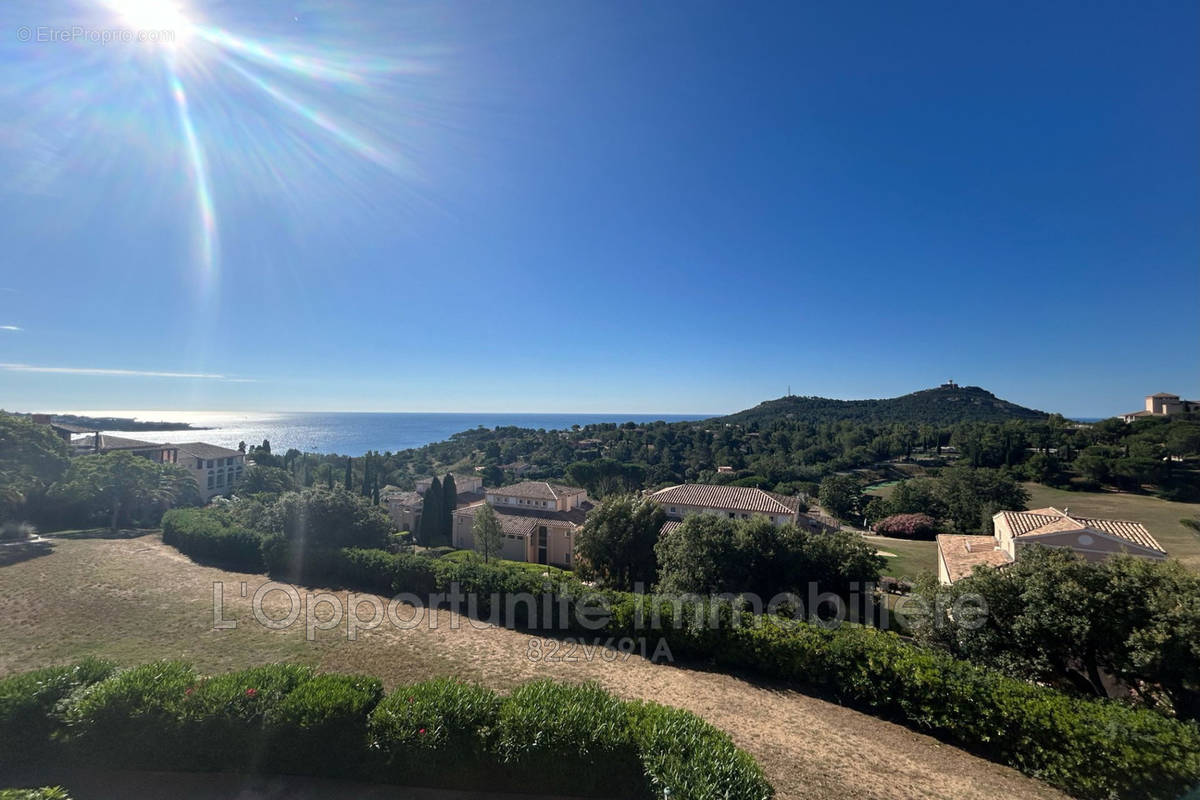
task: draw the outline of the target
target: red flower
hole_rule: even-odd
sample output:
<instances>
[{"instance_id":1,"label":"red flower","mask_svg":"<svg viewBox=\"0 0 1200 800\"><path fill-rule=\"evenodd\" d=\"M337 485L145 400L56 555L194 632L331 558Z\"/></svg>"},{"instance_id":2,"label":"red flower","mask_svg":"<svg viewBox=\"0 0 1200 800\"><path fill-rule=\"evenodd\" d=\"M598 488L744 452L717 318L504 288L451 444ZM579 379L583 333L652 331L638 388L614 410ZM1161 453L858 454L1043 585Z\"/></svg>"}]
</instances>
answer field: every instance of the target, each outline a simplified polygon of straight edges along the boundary
<instances>
[{"instance_id":1,"label":"red flower","mask_svg":"<svg viewBox=\"0 0 1200 800\"><path fill-rule=\"evenodd\" d=\"M192 687L189 687L185 692L185 696L190 696L194 693L192 692L194 691Z\"/></svg>"},{"instance_id":2,"label":"red flower","mask_svg":"<svg viewBox=\"0 0 1200 800\"><path fill-rule=\"evenodd\" d=\"M253 688L247 688L245 691L246 696L250 697L254 697L257 693L257 689Z\"/></svg>"},{"instance_id":3,"label":"red flower","mask_svg":"<svg viewBox=\"0 0 1200 800\"><path fill-rule=\"evenodd\" d=\"M420 730L419 728L419 734L424 734L426 733L426 729L425 728L421 728Z\"/></svg>"}]
</instances>

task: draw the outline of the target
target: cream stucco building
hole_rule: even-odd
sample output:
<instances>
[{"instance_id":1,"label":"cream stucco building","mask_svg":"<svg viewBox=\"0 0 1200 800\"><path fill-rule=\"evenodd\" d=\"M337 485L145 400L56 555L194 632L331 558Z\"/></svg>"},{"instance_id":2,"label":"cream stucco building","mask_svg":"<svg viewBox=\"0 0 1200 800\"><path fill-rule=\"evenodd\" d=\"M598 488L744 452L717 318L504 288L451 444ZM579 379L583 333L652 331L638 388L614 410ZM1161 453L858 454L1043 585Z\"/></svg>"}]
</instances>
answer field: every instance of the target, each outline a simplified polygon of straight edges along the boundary
<instances>
[{"instance_id":1,"label":"cream stucco building","mask_svg":"<svg viewBox=\"0 0 1200 800\"><path fill-rule=\"evenodd\" d=\"M486 489L483 500L458 508L453 515L452 543L455 547L469 549L474 547L473 523L475 513L483 502L492 506L500 522L503 537L500 557L505 559L573 568L575 535L592 506L585 489L537 481L526 481L510 486Z\"/></svg>"},{"instance_id":2,"label":"cream stucco building","mask_svg":"<svg viewBox=\"0 0 1200 800\"><path fill-rule=\"evenodd\" d=\"M1140 522L1092 518L1049 507L1030 511L1003 511L993 516L994 536L954 535L937 536L938 558L938 576L941 583L950 584L970 574L977 565L1002 567L1019 559L1023 548L1034 545L1069 549L1088 561L1098 562L1120 553L1156 560L1166 559L1167 553Z\"/></svg>"}]
</instances>

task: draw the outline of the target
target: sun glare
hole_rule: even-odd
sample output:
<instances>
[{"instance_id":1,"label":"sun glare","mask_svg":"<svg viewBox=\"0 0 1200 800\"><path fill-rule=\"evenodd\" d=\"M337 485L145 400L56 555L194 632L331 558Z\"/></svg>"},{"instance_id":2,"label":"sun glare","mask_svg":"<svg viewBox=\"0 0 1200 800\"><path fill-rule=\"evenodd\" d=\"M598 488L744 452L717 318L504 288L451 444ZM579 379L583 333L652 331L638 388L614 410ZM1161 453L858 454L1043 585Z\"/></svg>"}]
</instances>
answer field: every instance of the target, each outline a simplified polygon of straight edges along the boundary
<instances>
[{"instance_id":1,"label":"sun glare","mask_svg":"<svg viewBox=\"0 0 1200 800\"><path fill-rule=\"evenodd\" d=\"M185 43L192 33L193 25L184 12L180 4L169 0L109 0L105 4L115 12L123 24L138 31L157 32L171 32L173 37L158 39L163 43L176 46Z\"/></svg>"}]
</instances>

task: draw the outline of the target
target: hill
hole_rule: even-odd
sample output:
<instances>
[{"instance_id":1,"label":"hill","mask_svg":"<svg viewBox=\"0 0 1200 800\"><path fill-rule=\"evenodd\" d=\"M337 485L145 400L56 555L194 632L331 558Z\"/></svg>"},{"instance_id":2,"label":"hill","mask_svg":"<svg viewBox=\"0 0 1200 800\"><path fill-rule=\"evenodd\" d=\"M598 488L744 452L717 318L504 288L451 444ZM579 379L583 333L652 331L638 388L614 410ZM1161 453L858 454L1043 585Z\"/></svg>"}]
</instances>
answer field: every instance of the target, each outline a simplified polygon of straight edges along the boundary
<instances>
[{"instance_id":1,"label":"hill","mask_svg":"<svg viewBox=\"0 0 1200 800\"><path fill-rule=\"evenodd\" d=\"M767 425L779 420L808 421L818 423L848 420L853 422L881 424L900 423L946 425L962 422L1001 422L1009 420L1038 420L1047 418L1047 413L1023 407L1001 399L979 387L944 384L938 387L911 393L897 398L860 400L842 400L818 397L788 396L764 402L752 408L719 418L722 423Z\"/></svg>"}]
</instances>

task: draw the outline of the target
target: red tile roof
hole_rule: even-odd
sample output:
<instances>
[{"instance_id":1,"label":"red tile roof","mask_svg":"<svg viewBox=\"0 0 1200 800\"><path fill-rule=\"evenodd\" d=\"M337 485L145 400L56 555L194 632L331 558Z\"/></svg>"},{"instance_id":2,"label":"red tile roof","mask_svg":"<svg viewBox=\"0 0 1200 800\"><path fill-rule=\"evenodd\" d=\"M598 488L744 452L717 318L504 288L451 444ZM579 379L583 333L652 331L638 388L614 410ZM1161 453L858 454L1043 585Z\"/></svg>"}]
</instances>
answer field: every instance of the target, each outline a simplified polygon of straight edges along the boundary
<instances>
[{"instance_id":1,"label":"red tile roof","mask_svg":"<svg viewBox=\"0 0 1200 800\"><path fill-rule=\"evenodd\" d=\"M796 515L798 508L796 499L755 488L725 485L683 484L660 490L649 495L661 505L684 505L743 512L782 515Z\"/></svg>"},{"instance_id":2,"label":"red tile roof","mask_svg":"<svg viewBox=\"0 0 1200 800\"><path fill-rule=\"evenodd\" d=\"M1125 520L1113 520L1078 516L1050 507L1023 512L1006 511L999 513L1015 537L1031 537L1060 532L1089 530L1123 539L1145 548L1165 553L1164 549L1141 523Z\"/></svg>"},{"instance_id":3,"label":"red tile roof","mask_svg":"<svg viewBox=\"0 0 1200 800\"><path fill-rule=\"evenodd\" d=\"M941 534L936 537L937 545L941 559L945 564L949 578L952 583L971 574L975 566L982 565L1000 567L1011 563L1007 554L1002 550L997 549L995 538L991 536L973 535Z\"/></svg>"}]
</instances>

